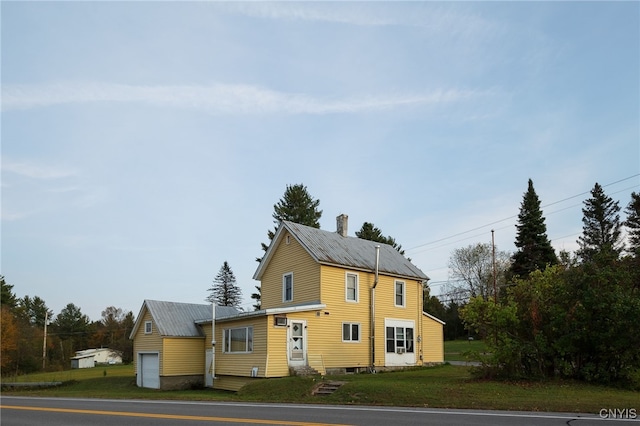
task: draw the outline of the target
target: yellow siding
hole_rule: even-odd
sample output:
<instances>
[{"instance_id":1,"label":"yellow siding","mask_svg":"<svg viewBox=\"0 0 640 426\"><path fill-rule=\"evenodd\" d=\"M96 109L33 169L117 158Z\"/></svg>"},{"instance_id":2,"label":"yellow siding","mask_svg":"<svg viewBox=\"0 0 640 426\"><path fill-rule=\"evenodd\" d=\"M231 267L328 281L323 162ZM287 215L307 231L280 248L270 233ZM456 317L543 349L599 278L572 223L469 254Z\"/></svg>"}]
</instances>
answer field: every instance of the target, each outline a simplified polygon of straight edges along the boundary
<instances>
[{"instance_id":1,"label":"yellow siding","mask_svg":"<svg viewBox=\"0 0 640 426\"><path fill-rule=\"evenodd\" d=\"M444 362L443 328L443 325L432 319L426 316L423 316L423 321L424 337L422 343L425 363L439 363Z\"/></svg>"},{"instance_id":2,"label":"yellow siding","mask_svg":"<svg viewBox=\"0 0 640 426\"><path fill-rule=\"evenodd\" d=\"M267 316L267 322L268 350L266 366L266 377L280 377L289 375L289 371L287 353L287 327L278 327L274 325L274 316Z\"/></svg>"},{"instance_id":3,"label":"yellow siding","mask_svg":"<svg viewBox=\"0 0 640 426\"><path fill-rule=\"evenodd\" d=\"M222 375L245 376L250 377L253 368L258 366L258 377L265 377L267 357L267 316L246 319L229 322L216 322L215 375ZM229 328L246 327L253 326L253 351L249 353L225 353L223 346L223 330Z\"/></svg>"},{"instance_id":4,"label":"yellow siding","mask_svg":"<svg viewBox=\"0 0 640 426\"><path fill-rule=\"evenodd\" d=\"M375 333L375 359L376 366L385 366L385 318L390 319L415 321L415 338L417 339L421 332L420 328L422 313L422 284L416 280L397 279L405 282L405 307L395 307L395 284L396 278L387 276L380 275L378 284L376 288L375 297L376 328ZM420 354L416 354L416 362L418 362Z\"/></svg>"},{"instance_id":5,"label":"yellow siding","mask_svg":"<svg viewBox=\"0 0 640 426\"><path fill-rule=\"evenodd\" d=\"M305 249L298 243L296 239L287 232L285 232L274 252L272 257L263 274L261 282L261 304L263 309L282 307L305 303L312 303L320 300L320 267L311 257ZM283 302L282 282L284 273L293 272L293 302Z\"/></svg>"},{"instance_id":6,"label":"yellow siding","mask_svg":"<svg viewBox=\"0 0 640 426\"><path fill-rule=\"evenodd\" d=\"M237 391L245 385L250 382L256 380L261 380L255 378L245 377L227 376L217 375L214 381L214 388L219 389L233 391Z\"/></svg>"},{"instance_id":7,"label":"yellow siding","mask_svg":"<svg viewBox=\"0 0 640 426\"><path fill-rule=\"evenodd\" d=\"M373 284L373 274L359 271L348 271L358 275L358 302L347 302L345 289L346 283L346 269L322 265L321 270L322 289L321 302L327 306L317 317L315 313L299 314L307 316L308 354L310 361L321 357L324 368L360 367L367 367L370 363L370 294L369 289ZM360 327L359 342L342 342L342 327L344 322L349 323L358 323Z\"/></svg>"},{"instance_id":8,"label":"yellow siding","mask_svg":"<svg viewBox=\"0 0 640 426\"><path fill-rule=\"evenodd\" d=\"M137 370L137 352L155 351L159 352L159 367L162 376L163 363L162 348L163 345L162 338L158 333L155 323L154 321L152 325L152 334L144 334L144 325L146 321L152 321L152 317L149 311L145 308L142 314L142 322L135 335L133 341L134 365Z\"/></svg>"},{"instance_id":9,"label":"yellow siding","mask_svg":"<svg viewBox=\"0 0 640 426\"><path fill-rule=\"evenodd\" d=\"M205 366L205 353L203 349L203 338L191 338L165 337L163 347L164 369L162 369L161 376L174 376L204 374Z\"/></svg>"}]
</instances>

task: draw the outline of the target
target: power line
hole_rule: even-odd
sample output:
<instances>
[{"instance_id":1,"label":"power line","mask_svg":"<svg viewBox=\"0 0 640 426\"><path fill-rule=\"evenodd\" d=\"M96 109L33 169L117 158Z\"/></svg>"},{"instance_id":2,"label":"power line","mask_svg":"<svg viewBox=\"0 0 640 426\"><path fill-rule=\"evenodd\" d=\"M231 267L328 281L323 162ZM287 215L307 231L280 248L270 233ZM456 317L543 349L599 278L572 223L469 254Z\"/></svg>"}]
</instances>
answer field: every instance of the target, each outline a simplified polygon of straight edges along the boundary
<instances>
[{"instance_id":1,"label":"power line","mask_svg":"<svg viewBox=\"0 0 640 426\"><path fill-rule=\"evenodd\" d=\"M519 215L515 215L502 219L480 226L442 238L422 244L406 249L407 252L429 245L430 245L444 241L475 231L500 223L516 218ZM545 208L557 204L588 194L592 191L586 191L554 202L543 205L541 208ZM640 173L630 176L602 186L603 188L623 182L631 179L640 176ZM618 191L613 194L637 187L637 185ZM562 211L576 206L572 206L556 211L557 212ZM457 242L462 241L466 239L475 238L475 236L456 241ZM445 245L451 244L450 242ZM439 246L438 248L443 246Z\"/></svg>"}]
</instances>

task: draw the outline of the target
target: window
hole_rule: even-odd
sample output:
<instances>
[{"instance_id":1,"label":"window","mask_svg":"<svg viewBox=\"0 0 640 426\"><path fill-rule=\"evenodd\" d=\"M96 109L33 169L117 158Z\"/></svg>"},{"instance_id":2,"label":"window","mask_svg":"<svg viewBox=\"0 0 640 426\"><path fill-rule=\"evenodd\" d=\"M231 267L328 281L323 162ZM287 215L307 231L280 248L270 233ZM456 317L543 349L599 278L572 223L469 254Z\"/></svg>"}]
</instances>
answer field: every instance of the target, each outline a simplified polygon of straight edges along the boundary
<instances>
[{"instance_id":1,"label":"window","mask_svg":"<svg viewBox=\"0 0 640 426\"><path fill-rule=\"evenodd\" d=\"M145 324L144 333L147 334L151 334L152 332L152 321L146 321Z\"/></svg>"},{"instance_id":2,"label":"window","mask_svg":"<svg viewBox=\"0 0 640 426\"><path fill-rule=\"evenodd\" d=\"M359 336L360 334L359 332L360 324L356 323L343 323L342 340L345 342L359 342L360 340Z\"/></svg>"},{"instance_id":3,"label":"window","mask_svg":"<svg viewBox=\"0 0 640 426\"><path fill-rule=\"evenodd\" d=\"M386 327L386 353L414 353L414 339L413 335L414 329L410 327Z\"/></svg>"},{"instance_id":4,"label":"window","mask_svg":"<svg viewBox=\"0 0 640 426\"><path fill-rule=\"evenodd\" d=\"M243 353L252 352L253 348L253 327L242 327L240 328L224 329L223 344L223 351L226 353Z\"/></svg>"},{"instance_id":5,"label":"window","mask_svg":"<svg viewBox=\"0 0 640 426\"><path fill-rule=\"evenodd\" d=\"M395 305L397 306L404 307L405 305L405 283L402 281L395 281Z\"/></svg>"},{"instance_id":6,"label":"window","mask_svg":"<svg viewBox=\"0 0 640 426\"><path fill-rule=\"evenodd\" d=\"M292 301L293 299L293 273L288 273L283 275L283 301L285 302Z\"/></svg>"},{"instance_id":7,"label":"window","mask_svg":"<svg viewBox=\"0 0 640 426\"><path fill-rule=\"evenodd\" d=\"M346 300L352 302L358 302L358 274L348 273L346 275L345 293L346 291Z\"/></svg>"}]
</instances>

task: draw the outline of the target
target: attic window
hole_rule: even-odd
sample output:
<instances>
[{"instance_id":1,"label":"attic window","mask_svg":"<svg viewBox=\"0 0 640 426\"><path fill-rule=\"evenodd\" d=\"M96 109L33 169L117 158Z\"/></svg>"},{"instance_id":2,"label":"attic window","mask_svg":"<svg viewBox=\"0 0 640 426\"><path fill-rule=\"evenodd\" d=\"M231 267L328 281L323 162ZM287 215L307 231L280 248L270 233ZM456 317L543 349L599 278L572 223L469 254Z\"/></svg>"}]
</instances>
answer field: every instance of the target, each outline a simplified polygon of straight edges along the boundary
<instances>
[{"instance_id":1,"label":"attic window","mask_svg":"<svg viewBox=\"0 0 640 426\"><path fill-rule=\"evenodd\" d=\"M146 321L145 324L144 333L147 334L151 334L152 332L152 321Z\"/></svg>"},{"instance_id":2,"label":"attic window","mask_svg":"<svg viewBox=\"0 0 640 426\"><path fill-rule=\"evenodd\" d=\"M287 235L285 239L286 244L289 245L290 243L290 235Z\"/></svg>"}]
</instances>

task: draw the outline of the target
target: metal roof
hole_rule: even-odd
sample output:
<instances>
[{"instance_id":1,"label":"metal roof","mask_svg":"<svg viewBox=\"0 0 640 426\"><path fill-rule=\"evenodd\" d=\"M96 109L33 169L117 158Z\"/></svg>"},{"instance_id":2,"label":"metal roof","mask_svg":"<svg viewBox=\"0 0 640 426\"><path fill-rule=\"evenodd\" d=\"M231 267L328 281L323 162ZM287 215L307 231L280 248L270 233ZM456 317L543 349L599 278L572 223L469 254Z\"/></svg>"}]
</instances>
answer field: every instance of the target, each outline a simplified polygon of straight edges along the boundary
<instances>
[{"instance_id":1,"label":"metal roof","mask_svg":"<svg viewBox=\"0 0 640 426\"><path fill-rule=\"evenodd\" d=\"M427 276L394 248L390 245L348 236L344 237L335 232L331 232L287 221L282 221L269 249L275 247L285 231L289 231L316 261L323 264L328 264L369 271L375 271L375 247L380 246L379 266L378 271L382 274L413 279L428 280ZM259 280L265 267L272 253L268 249L253 278Z\"/></svg>"},{"instance_id":2,"label":"metal roof","mask_svg":"<svg viewBox=\"0 0 640 426\"><path fill-rule=\"evenodd\" d=\"M212 305L149 300L144 302L152 316L156 327L160 335L166 336L185 337L203 337L204 335L201 329L196 325L196 321L211 319L212 315ZM239 314L235 308L226 306L216 306L216 317L223 318Z\"/></svg>"}]
</instances>

